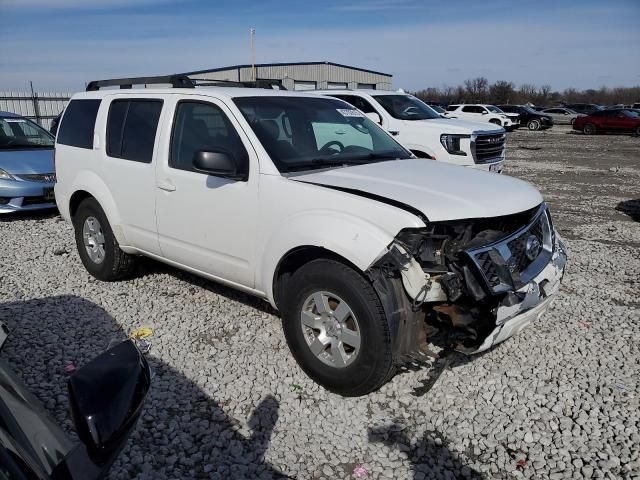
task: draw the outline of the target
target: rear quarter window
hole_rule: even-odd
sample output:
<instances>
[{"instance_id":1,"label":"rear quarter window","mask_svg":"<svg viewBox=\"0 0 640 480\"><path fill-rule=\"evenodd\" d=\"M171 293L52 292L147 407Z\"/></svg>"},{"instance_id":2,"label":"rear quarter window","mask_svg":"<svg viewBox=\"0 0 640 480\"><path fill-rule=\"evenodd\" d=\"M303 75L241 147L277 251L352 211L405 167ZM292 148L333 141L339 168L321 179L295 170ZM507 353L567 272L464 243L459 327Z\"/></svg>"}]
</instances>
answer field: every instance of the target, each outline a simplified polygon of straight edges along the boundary
<instances>
[{"instance_id":1,"label":"rear quarter window","mask_svg":"<svg viewBox=\"0 0 640 480\"><path fill-rule=\"evenodd\" d=\"M101 103L101 99L80 99L71 101L66 108L58 132L57 139L57 143L80 148L93 149L93 143L94 131L97 113Z\"/></svg>"},{"instance_id":2,"label":"rear quarter window","mask_svg":"<svg viewBox=\"0 0 640 480\"><path fill-rule=\"evenodd\" d=\"M111 101L107 123L107 156L149 164L152 160L156 134L163 103L162 100L128 99Z\"/></svg>"}]
</instances>

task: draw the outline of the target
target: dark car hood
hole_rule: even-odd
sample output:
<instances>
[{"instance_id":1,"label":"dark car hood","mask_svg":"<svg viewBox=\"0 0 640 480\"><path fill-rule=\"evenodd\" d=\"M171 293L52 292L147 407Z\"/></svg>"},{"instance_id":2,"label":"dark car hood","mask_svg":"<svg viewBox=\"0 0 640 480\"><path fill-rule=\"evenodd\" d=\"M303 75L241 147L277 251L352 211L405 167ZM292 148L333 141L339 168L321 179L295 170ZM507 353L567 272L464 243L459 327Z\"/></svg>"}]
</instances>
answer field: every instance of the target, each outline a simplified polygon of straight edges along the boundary
<instances>
[{"instance_id":1,"label":"dark car hood","mask_svg":"<svg viewBox=\"0 0 640 480\"><path fill-rule=\"evenodd\" d=\"M33 174L52 173L55 171L53 158L54 148L35 148L33 149L0 149L0 168L11 174Z\"/></svg>"}]
</instances>

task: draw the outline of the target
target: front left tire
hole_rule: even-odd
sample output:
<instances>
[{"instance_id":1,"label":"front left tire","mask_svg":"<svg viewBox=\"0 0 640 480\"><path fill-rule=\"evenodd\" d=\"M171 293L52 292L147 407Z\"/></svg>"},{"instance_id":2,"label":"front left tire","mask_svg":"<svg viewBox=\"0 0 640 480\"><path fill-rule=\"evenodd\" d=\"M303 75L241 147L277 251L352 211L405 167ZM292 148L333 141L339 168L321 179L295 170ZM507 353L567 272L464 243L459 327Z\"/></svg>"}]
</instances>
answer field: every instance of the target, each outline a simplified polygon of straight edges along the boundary
<instances>
[{"instance_id":1,"label":"front left tire","mask_svg":"<svg viewBox=\"0 0 640 480\"><path fill-rule=\"evenodd\" d=\"M282 301L282 317L284 334L292 354L300 366L310 378L328 390L344 396L358 396L367 394L383 385L393 373L392 349L390 331L381 302L372 286L361 274L345 264L333 259L315 259L296 270L287 282L287 291Z\"/></svg>"},{"instance_id":2,"label":"front left tire","mask_svg":"<svg viewBox=\"0 0 640 480\"><path fill-rule=\"evenodd\" d=\"M528 129L532 131L535 131L540 129L540 122L537 120L530 120L527 124Z\"/></svg>"}]
</instances>

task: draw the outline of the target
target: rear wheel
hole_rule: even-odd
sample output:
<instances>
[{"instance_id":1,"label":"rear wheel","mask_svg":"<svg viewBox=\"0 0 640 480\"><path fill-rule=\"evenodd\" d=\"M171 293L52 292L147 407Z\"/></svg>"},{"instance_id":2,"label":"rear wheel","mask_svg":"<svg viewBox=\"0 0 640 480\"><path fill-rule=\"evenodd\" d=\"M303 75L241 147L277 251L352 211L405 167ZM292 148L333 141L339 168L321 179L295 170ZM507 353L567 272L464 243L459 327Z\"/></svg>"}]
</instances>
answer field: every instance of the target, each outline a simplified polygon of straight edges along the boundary
<instances>
[{"instance_id":1,"label":"rear wheel","mask_svg":"<svg viewBox=\"0 0 640 480\"><path fill-rule=\"evenodd\" d=\"M74 229L77 248L83 264L89 273L97 279L105 281L112 281L128 276L133 268L134 257L123 252L120 248L104 212L97 201L93 198L87 198L81 202L73 218Z\"/></svg>"},{"instance_id":2,"label":"rear wheel","mask_svg":"<svg viewBox=\"0 0 640 480\"><path fill-rule=\"evenodd\" d=\"M588 123L583 126L583 133L587 135L591 135L596 133L596 129L595 125Z\"/></svg>"},{"instance_id":3,"label":"rear wheel","mask_svg":"<svg viewBox=\"0 0 640 480\"><path fill-rule=\"evenodd\" d=\"M534 131L539 129L540 127L540 122L537 120L530 120L527 124L528 129Z\"/></svg>"},{"instance_id":4,"label":"rear wheel","mask_svg":"<svg viewBox=\"0 0 640 480\"><path fill-rule=\"evenodd\" d=\"M638 136L640 136L640 126L639 126L637 127L636 127L635 131L635 135Z\"/></svg>"},{"instance_id":5,"label":"rear wheel","mask_svg":"<svg viewBox=\"0 0 640 480\"><path fill-rule=\"evenodd\" d=\"M337 260L319 259L311 261L294 272L287 284L292 286L283 299L282 317L284 333L292 353L302 369L315 381L327 389L344 396L357 396L366 394L380 387L389 378L393 371L392 350L389 329L381 303L371 284L358 272Z\"/></svg>"}]
</instances>

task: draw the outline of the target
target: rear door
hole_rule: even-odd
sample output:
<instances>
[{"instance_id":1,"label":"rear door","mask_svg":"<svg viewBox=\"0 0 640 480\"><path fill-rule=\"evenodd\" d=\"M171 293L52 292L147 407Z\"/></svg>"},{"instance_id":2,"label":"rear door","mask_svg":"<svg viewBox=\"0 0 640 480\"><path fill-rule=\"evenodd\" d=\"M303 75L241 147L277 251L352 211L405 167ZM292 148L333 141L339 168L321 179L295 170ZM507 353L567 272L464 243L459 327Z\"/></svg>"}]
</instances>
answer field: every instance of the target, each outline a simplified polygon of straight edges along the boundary
<instances>
[{"instance_id":1,"label":"rear door","mask_svg":"<svg viewBox=\"0 0 640 480\"><path fill-rule=\"evenodd\" d=\"M483 114L485 110L483 107L475 105L464 105L461 110L463 117L470 120L479 121L484 121Z\"/></svg>"},{"instance_id":2,"label":"rear door","mask_svg":"<svg viewBox=\"0 0 640 480\"><path fill-rule=\"evenodd\" d=\"M113 95L108 102L103 102L104 109L101 113L103 121L102 137L99 141L102 154L101 174L117 206L120 222L115 228L122 228L128 244L137 248L153 254L160 254L156 229L155 206L155 168L158 133L165 100L161 95L141 94L134 96Z\"/></svg>"},{"instance_id":3,"label":"rear door","mask_svg":"<svg viewBox=\"0 0 640 480\"><path fill-rule=\"evenodd\" d=\"M160 150L160 160L157 166L157 184L155 190L157 210L157 224L161 251L165 258L209 275L251 288L254 284L255 251L259 168L256 154L230 109L220 100L198 95L175 97L170 108L171 115L167 122L167 132ZM193 156L197 150L222 149L239 159L248 159L248 180L242 181L219 177L195 171L192 164Z\"/></svg>"}]
</instances>

